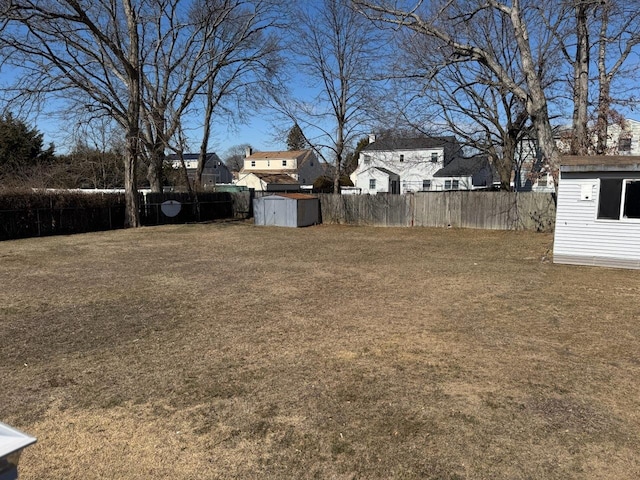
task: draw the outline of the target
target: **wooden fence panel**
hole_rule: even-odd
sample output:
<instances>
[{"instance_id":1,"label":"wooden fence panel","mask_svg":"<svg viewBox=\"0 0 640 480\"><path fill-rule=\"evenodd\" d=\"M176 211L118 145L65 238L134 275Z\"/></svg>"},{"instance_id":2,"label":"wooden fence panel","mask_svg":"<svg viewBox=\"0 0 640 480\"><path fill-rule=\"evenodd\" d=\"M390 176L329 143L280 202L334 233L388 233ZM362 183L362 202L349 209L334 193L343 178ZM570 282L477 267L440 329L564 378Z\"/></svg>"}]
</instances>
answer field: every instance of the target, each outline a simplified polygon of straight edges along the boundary
<instances>
[{"instance_id":1,"label":"wooden fence panel","mask_svg":"<svg viewBox=\"0 0 640 480\"><path fill-rule=\"evenodd\" d=\"M531 192L489 192L467 191L448 191L446 192L424 192L402 195L336 195L324 194L320 195L323 222L357 225L396 226L452 227L487 229L521 229L541 231L553 231L555 216L555 203L553 195Z\"/></svg>"}]
</instances>

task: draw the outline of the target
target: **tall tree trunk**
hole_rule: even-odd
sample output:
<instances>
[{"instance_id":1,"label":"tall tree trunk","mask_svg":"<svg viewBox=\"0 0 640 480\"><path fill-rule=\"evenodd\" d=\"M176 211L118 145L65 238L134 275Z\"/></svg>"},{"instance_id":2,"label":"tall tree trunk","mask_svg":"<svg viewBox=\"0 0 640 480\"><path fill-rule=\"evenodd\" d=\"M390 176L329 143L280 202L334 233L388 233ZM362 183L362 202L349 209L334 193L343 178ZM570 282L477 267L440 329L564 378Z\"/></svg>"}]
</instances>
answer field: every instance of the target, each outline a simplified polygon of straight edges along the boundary
<instances>
[{"instance_id":1,"label":"tall tree trunk","mask_svg":"<svg viewBox=\"0 0 640 480\"><path fill-rule=\"evenodd\" d=\"M511 177L514 170L516 148L519 134L517 131L514 135L509 129L503 140L503 149L501 161L499 163L498 173L500 177L500 189L506 191L511 191Z\"/></svg>"},{"instance_id":2,"label":"tall tree trunk","mask_svg":"<svg viewBox=\"0 0 640 480\"><path fill-rule=\"evenodd\" d=\"M528 88L527 109L537 135L538 146L542 155L543 166L554 176L556 189L560 158L554 139L548 113L548 107L545 93L542 87L542 83L534 62L527 29L522 19L519 0L513 0L509 13L513 27L516 41L520 50L523 71Z\"/></svg>"},{"instance_id":3,"label":"tall tree trunk","mask_svg":"<svg viewBox=\"0 0 640 480\"><path fill-rule=\"evenodd\" d=\"M574 103L573 120L573 136L571 142L571 154L576 155L586 155L588 151L589 140L587 126L588 87L589 75L589 34L587 22L587 3L583 0L576 0L576 35L577 39L576 54L574 65L574 76L573 99Z\"/></svg>"},{"instance_id":4,"label":"tall tree trunk","mask_svg":"<svg viewBox=\"0 0 640 480\"><path fill-rule=\"evenodd\" d=\"M610 89L611 77L607 74L606 65L607 43L607 32L609 16L609 5L604 1L601 10L601 26L598 41L599 45L598 52L598 66L599 88L596 129L597 133L597 141L596 152L599 156L605 154L607 147L607 134L611 101L610 94Z\"/></svg>"},{"instance_id":5,"label":"tall tree trunk","mask_svg":"<svg viewBox=\"0 0 640 480\"><path fill-rule=\"evenodd\" d=\"M203 127L203 135L200 147L194 184L196 190L202 190L202 176L207 156L208 144L211 128L211 123L214 107L213 94L214 82L214 78L209 78L207 85L207 96L205 113Z\"/></svg>"},{"instance_id":6,"label":"tall tree trunk","mask_svg":"<svg viewBox=\"0 0 640 480\"><path fill-rule=\"evenodd\" d=\"M165 154L164 145L158 141L153 147L149 153L149 163L147 167L147 178L150 184L150 188L152 192L159 193L163 191L163 167L165 159Z\"/></svg>"},{"instance_id":7,"label":"tall tree trunk","mask_svg":"<svg viewBox=\"0 0 640 480\"><path fill-rule=\"evenodd\" d=\"M131 0L124 0L123 2L128 29L129 47L127 67L127 80L129 92L129 97L127 113L127 123L125 163L125 197L126 201L125 222L125 227L140 227L140 221L139 202L137 188L137 177L136 170L139 155L140 127L140 72L138 22L132 5Z\"/></svg>"}]
</instances>

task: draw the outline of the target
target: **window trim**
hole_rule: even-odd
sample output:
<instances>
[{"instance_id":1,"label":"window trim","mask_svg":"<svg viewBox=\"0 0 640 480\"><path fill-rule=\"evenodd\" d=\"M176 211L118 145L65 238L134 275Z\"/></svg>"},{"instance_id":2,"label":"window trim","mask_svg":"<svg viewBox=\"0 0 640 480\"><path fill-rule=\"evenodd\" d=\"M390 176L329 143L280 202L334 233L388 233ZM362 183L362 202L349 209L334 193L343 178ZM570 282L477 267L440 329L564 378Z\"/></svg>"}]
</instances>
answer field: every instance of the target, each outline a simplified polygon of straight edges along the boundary
<instances>
[{"instance_id":1,"label":"window trim","mask_svg":"<svg viewBox=\"0 0 640 480\"><path fill-rule=\"evenodd\" d=\"M369 190L376 190L376 179L372 178L370 178L369 181Z\"/></svg>"}]
</instances>

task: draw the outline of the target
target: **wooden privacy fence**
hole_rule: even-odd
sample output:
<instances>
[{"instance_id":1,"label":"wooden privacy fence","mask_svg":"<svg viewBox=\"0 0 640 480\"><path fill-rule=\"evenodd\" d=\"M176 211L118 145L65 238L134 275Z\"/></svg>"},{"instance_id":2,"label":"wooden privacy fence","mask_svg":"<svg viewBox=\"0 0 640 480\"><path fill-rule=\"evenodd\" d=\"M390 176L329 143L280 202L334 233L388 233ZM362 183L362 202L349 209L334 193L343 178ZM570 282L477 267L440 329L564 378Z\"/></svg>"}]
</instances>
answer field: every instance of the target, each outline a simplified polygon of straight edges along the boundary
<instances>
[{"instance_id":1,"label":"wooden privacy fence","mask_svg":"<svg viewBox=\"0 0 640 480\"><path fill-rule=\"evenodd\" d=\"M457 227L466 228L515 230L553 231L555 219L555 204L554 195L550 193L520 192L448 191L446 192L423 192L401 195L342 195L320 194L322 223L360 225L393 226Z\"/></svg>"}]
</instances>

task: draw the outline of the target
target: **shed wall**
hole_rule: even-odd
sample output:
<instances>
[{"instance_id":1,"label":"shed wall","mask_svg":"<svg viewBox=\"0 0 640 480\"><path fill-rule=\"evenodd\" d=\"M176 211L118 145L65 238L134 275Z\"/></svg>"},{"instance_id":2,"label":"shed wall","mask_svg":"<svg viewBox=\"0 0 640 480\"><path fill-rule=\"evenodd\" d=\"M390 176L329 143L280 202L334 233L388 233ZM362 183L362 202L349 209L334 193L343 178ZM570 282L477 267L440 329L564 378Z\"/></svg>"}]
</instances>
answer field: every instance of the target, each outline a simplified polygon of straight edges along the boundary
<instances>
[{"instance_id":1,"label":"shed wall","mask_svg":"<svg viewBox=\"0 0 640 480\"><path fill-rule=\"evenodd\" d=\"M628 220L597 220L597 213L599 193L599 182L598 177L602 178L615 176L629 179L640 178L640 174L622 174L608 175L577 173L563 173L559 184L554 246L554 263L635 268L640 268L640 221ZM588 190L590 185L592 193L592 200L581 200L582 187Z\"/></svg>"},{"instance_id":2,"label":"shed wall","mask_svg":"<svg viewBox=\"0 0 640 480\"><path fill-rule=\"evenodd\" d=\"M301 227L319 223L319 199L295 199L272 195L272 196L260 197L254 198L254 217L255 225L268 226Z\"/></svg>"}]
</instances>

